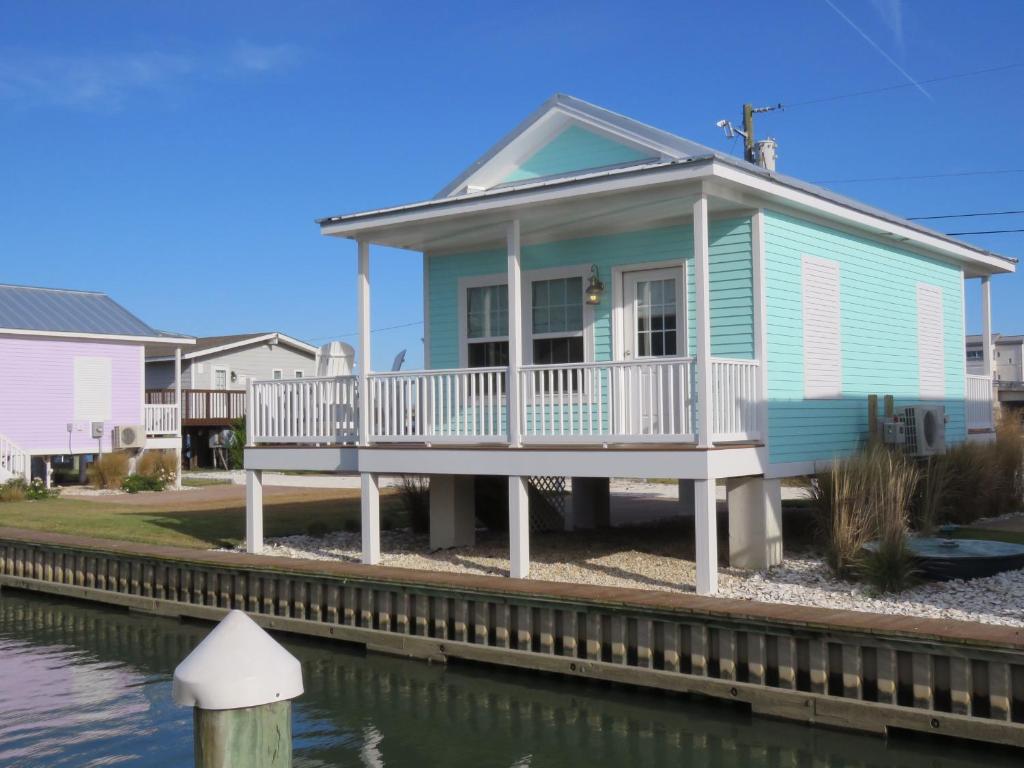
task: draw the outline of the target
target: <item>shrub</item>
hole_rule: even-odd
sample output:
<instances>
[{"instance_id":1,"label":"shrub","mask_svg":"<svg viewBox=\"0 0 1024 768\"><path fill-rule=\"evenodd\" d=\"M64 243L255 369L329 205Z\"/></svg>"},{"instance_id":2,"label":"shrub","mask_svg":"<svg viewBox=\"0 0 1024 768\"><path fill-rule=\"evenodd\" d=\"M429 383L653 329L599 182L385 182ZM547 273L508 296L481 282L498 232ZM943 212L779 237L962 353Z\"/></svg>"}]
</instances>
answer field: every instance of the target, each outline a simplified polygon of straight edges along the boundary
<instances>
[{"instance_id":1,"label":"shrub","mask_svg":"<svg viewBox=\"0 0 1024 768\"><path fill-rule=\"evenodd\" d=\"M39 500L57 497L60 493L60 489L56 488L46 488L44 481L40 478L35 478L25 488L24 497L29 500Z\"/></svg>"},{"instance_id":2,"label":"shrub","mask_svg":"<svg viewBox=\"0 0 1024 768\"><path fill-rule=\"evenodd\" d=\"M141 491L163 491L165 487L165 481L158 477L142 475L137 473L130 475L123 480L121 484L121 489L131 494L137 493Z\"/></svg>"},{"instance_id":3,"label":"shrub","mask_svg":"<svg viewBox=\"0 0 1024 768\"><path fill-rule=\"evenodd\" d=\"M416 533L429 533L429 479L419 476L403 475L399 489L399 495L408 514L412 530Z\"/></svg>"},{"instance_id":4,"label":"shrub","mask_svg":"<svg viewBox=\"0 0 1024 768\"><path fill-rule=\"evenodd\" d=\"M880 445L872 445L848 458L834 461L830 470L819 474L811 487L824 536L827 563L835 575L841 578L872 578L871 572L864 569L865 545L877 538L879 557L894 558L905 552L910 510L918 479L918 471L907 458ZM881 591L890 589L892 580L880 580L877 588Z\"/></svg>"},{"instance_id":5,"label":"shrub","mask_svg":"<svg viewBox=\"0 0 1024 768\"><path fill-rule=\"evenodd\" d=\"M173 450L150 450L143 453L137 462L136 473L148 477L163 477L166 483L172 482L175 478L178 469L176 456Z\"/></svg>"},{"instance_id":6,"label":"shrub","mask_svg":"<svg viewBox=\"0 0 1024 768\"><path fill-rule=\"evenodd\" d=\"M28 487L24 479L20 478L13 478L0 485L0 502L13 502L20 501L25 499Z\"/></svg>"},{"instance_id":7,"label":"shrub","mask_svg":"<svg viewBox=\"0 0 1024 768\"><path fill-rule=\"evenodd\" d=\"M915 500L914 519L915 528L922 534L931 535L937 526L944 518L944 509L951 481L950 470L951 462L943 455L929 457L921 473Z\"/></svg>"},{"instance_id":8,"label":"shrub","mask_svg":"<svg viewBox=\"0 0 1024 768\"><path fill-rule=\"evenodd\" d=\"M232 424L232 428L231 439L227 448L227 453L230 467L234 469L240 469L244 468L244 450L247 440L247 430L245 417L241 417Z\"/></svg>"},{"instance_id":9,"label":"shrub","mask_svg":"<svg viewBox=\"0 0 1024 768\"><path fill-rule=\"evenodd\" d=\"M126 452L114 452L100 455L89 465L87 473L90 484L97 488L106 489L119 489L123 480L128 476L129 458Z\"/></svg>"}]
</instances>

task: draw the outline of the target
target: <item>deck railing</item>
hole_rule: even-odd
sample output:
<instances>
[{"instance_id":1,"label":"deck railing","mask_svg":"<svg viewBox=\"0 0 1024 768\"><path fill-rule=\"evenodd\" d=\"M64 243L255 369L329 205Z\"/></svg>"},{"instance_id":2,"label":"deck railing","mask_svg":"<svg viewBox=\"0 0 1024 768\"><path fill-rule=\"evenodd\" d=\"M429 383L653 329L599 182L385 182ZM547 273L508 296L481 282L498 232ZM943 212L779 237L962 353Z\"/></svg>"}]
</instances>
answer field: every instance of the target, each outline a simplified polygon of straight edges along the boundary
<instances>
[{"instance_id":1,"label":"deck railing","mask_svg":"<svg viewBox=\"0 0 1024 768\"><path fill-rule=\"evenodd\" d=\"M503 367L488 368L454 369L429 371L374 373L368 377L370 412L369 424L370 440L376 442L504 442L507 438L507 369Z\"/></svg>"},{"instance_id":2,"label":"deck railing","mask_svg":"<svg viewBox=\"0 0 1024 768\"><path fill-rule=\"evenodd\" d=\"M227 424L245 416L247 395L246 390L200 389L182 388L183 409L182 418L185 423ZM175 403L175 391L171 389L146 390L146 403L166 405Z\"/></svg>"},{"instance_id":3,"label":"deck railing","mask_svg":"<svg viewBox=\"0 0 1024 768\"><path fill-rule=\"evenodd\" d=\"M0 434L0 483L12 478L22 478L29 481L30 465L30 455L16 444L4 436Z\"/></svg>"},{"instance_id":4,"label":"deck railing","mask_svg":"<svg viewBox=\"0 0 1024 768\"><path fill-rule=\"evenodd\" d=\"M688 441L693 439L694 407L693 362L691 358L674 358L663 360L632 361L525 366L520 370L520 428L523 442L635 442Z\"/></svg>"},{"instance_id":5,"label":"deck railing","mask_svg":"<svg viewBox=\"0 0 1024 768\"><path fill-rule=\"evenodd\" d=\"M511 381L518 386L518 412L514 414L523 444L566 443L687 443L696 440L696 368L693 358L681 358L523 366L513 378L506 367L475 368L371 373L367 379L368 443L507 443L509 432L508 388ZM267 443L347 444L357 442L358 414L357 377L256 381L251 387L254 412L248 429L252 444ZM759 439L758 361L714 358L712 365L713 440L723 442Z\"/></svg>"},{"instance_id":6,"label":"deck railing","mask_svg":"<svg viewBox=\"0 0 1024 768\"><path fill-rule=\"evenodd\" d=\"M254 443L287 443L342 444L355 442L358 428L356 376L257 381L251 384L252 412L248 419L247 429L250 441Z\"/></svg>"},{"instance_id":7,"label":"deck railing","mask_svg":"<svg viewBox=\"0 0 1024 768\"><path fill-rule=\"evenodd\" d=\"M179 410L177 404L145 404L144 409L144 418L146 435L151 437L162 436L174 436L180 434Z\"/></svg>"},{"instance_id":8,"label":"deck railing","mask_svg":"<svg viewBox=\"0 0 1024 768\"><path fill-rule=\"evenodd\" d=\"M711 374L712 380L712 440L725 442L758 439L760 435L759 415L758 362L753 360L720 358L712 358Z\"/></svg>"},{"instance_id":9,"label":"deck railing","mask_svg":"<svg viewBox=\"0 0 1024 768\"><path fill-rule=\"evenodd\" d=\"M968 374L966 378L965 386L966 416L968 429L990 429L993 425L993 389L992 378L987 376Z\"/></svg>"}]
</instances>

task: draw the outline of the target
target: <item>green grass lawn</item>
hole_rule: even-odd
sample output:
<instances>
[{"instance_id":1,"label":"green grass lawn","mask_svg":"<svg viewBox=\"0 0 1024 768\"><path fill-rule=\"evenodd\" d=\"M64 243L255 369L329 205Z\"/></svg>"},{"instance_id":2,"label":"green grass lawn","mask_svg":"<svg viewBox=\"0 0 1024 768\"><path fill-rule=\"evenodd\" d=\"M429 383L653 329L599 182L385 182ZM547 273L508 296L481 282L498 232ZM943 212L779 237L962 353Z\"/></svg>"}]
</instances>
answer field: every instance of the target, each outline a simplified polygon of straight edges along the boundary
<instances>
[{"instance_id":1,"label":"green grass lawn","mask_svg":"<svg viewBox=\"0 0 1024 768\"><path fill-rule=\"evenodd\" d=\"M0 503L0 526L153 544L198 548L236 546L244 541L245 529L244 501L234 499L196 503L177 501L171 504L110 503L102 500L57 498L44 500ZM298 493L266 498L264 506L264 530L267 537L301 534L314 530L333 531L357 528L360 514L358 491L337 490L313 492L308 489L296 489ZM395 494L381 492L381 523L384 528L406 525L406 514Z\"/></svg>"},{"instance_id":2,"label":"green grass lawn","mask_svg":"<svg viewBox=\"0 0 1024 768\"><path fill-rule=\"evenodd\" d=\"M233 481L226 479L220 479L204 477L193 478L186 476L182 478L182 485L189 487L202 487L220 485L231 485Z\"/></svg>"}]
</instances>

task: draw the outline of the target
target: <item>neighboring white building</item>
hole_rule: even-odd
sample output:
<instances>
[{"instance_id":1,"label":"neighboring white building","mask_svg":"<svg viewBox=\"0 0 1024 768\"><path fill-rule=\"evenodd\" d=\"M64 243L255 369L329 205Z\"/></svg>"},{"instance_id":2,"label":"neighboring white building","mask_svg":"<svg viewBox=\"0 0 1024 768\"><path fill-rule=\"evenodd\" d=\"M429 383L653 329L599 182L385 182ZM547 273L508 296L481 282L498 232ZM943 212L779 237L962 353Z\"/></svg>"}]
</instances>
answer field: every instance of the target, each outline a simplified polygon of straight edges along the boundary
<instances>
[{"instance_id":1,"label":"neighboring white building","mask_svg":"<svg viewBox=\"0 0 1024 768\"><path fill-rule=\"evenodd\" d=\"M1005 335L994 333L992 337L992 360L994 381L1007 383L1024 382L1024 335ZM984 372L982 336L978 335L967 335L966 340L967 373L982 375Z\"/></svg>"},{"instance_id":2,"label":"neighboring white building","mask_svg":"<svg viewBox=\"0 0 1024 768\"><path fill-rule=\"evenodd\" d=\"M186 456L192 459L188 464L208 464L209 435L230 427L246 414L246 390L251 381L310 378L316 375L318 349L311 345L277 331L198 338L194 347L182 355L182 425L186 441ZM174 350L170 344L147 344L145 370L146 402L152 404L174 403Z\"/></svg>"}]
</instances>

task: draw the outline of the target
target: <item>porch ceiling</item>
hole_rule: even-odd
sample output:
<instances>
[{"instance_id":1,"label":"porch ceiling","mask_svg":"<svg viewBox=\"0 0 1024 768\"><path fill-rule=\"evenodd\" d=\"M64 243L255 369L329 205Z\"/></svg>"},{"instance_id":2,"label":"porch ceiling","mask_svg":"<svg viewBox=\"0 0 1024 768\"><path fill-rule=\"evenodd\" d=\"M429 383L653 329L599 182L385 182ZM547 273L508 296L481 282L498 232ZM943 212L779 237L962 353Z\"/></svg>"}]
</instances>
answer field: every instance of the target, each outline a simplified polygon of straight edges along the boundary
<instances>
[{"instance_id":1,"label":"porch ceiling","mask_svg":"<svg viewBox=\"0 0 1024 768\"><path fill-rule=\"evenodd\" d=\"M519 218L522 242L531 243L571 239L609 233L689 223L699 187L695 182L670 186L568 198L491 211L473 212L440 220L393 225L363 232L359 235L376 244L437 254L506 248L506 224L513 218ZM723 215L751 208L724 199L710 197L709 210L712 215Z\"/></svg>"}]
</instances>

